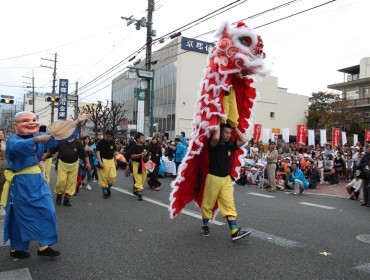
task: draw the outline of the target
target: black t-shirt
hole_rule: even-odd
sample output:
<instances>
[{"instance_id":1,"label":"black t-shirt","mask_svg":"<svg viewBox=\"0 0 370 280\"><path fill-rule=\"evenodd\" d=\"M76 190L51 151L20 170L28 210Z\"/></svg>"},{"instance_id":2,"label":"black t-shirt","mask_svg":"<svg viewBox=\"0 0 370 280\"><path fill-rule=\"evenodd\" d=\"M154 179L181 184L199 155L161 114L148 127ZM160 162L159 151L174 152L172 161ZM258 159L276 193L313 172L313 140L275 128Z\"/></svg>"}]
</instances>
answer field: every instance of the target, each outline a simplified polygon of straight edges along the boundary
<instances>
[{"instance_id":1,"label":"black t-shirt","mask_svg":"<svg viewBox=\"0 0 370 280\"><path fill-rule=\"evenodd\" d=\"M116 146L114 140L107 141L104 139L103 139L99 141L96 146L96 151L99 151L100 153L100 158L103 159L112 159L114 158L114 154L116 150Z\"/></svg>"},{"instance_id":2,"label":"black t-shirt","mask_svg":"<svg viewBox=\"0 0 370 280\"><path fill-rule=\"evenodd\" d=\"M230 175L232 153L239 148L237 146L237 141L231 142L227 142L219 141L215 147L209 146L209 173L216 176L221 177L225 177Z\"/></svg>"},{"instance_id":3,"label":"black t-shirt","mask_svg":"<svg viewBox=\"0 0 370 280\"><path fill-rule=\"evenodd\" d=\"M67 141L60 144L56 147L50 149L51 153L55 154L58 150L58 158L62 161L66 163L74 163L80 158L86 158L87 154L85 150L81 141L75 138L71 143Z\"/></svg>"},{"instance_id":4,"label":"black t-shirt","mask_svg":"<svg viewBox=\"0 0 370 280\"><path fill-rule=\"evenodd\" d=\"M130 151L130 155L135 155L143 153L141 152L146 152L148 151L148 147L144 145L142 145L140 146L136 144L136 145L132 147ZM131 159L135 162L141 162L141 158L137 158L135 159Z\"/></svg>"}]
</instances>

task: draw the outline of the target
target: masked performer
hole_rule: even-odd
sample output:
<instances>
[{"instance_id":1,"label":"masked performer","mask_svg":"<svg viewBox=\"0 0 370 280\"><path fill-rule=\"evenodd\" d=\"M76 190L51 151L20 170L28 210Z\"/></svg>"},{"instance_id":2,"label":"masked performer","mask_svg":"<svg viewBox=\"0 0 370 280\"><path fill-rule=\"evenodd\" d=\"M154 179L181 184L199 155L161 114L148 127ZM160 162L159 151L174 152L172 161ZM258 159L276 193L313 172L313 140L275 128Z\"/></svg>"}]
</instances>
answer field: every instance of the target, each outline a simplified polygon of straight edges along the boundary
<instances>
[{"instance_id":1,"label":"masked performer","mask_svg":"<svg viewBox=\"0 0 370 280\"><path fill-rule=\"evenodd\" d=\"M230 138L231 144L242 140L241 136L245 134L250 125L252 109L257 99L257 92L251 85L255 78L265 76L267 72L264 67L263 59L265 58L262 39L250 28L246 26L243 22L239 22L235 28L226 23L216 32L217 42L210 52L208 58L208 65L205 70L205 76L202 80L192 127L192 133L187 154L180 165L177 177L172 184L173 191L170 196L171 204L169 208L171 217L176 216L187 204L193 200L201 207L204 196L210 196L205 186L212 163L208 162L212 159L211 153L212 147L210 139L214 137L215 133L220 133L219 123L228 123L232 130ZM237 179L245 150L237 145L236 149L231 153L229 175ZM232 219L228 218L231 231L235 233L236 226ZM217 208L217 199L212 201L213 205L207 207L212 207L214 213ZM228 196L228 201L233 196Z\"/></svg>"},{"instance_id":2,"label":"masked performer","mask_svg":"<svg viewBox=\"0 0 370 280\"><path fill-rule=\"evenodd\" d=\"M20 259L29 257L31 255L27 252L30 240L35 240L39 241L39 248L37 252L39 256L55 257L61 254L49 246L58 242L55 208L53 202L50 189L39 166L41 160L45 149L51 148L58 145L64 139L66 140L77 136L77 132L75 129L76 122L70 121L55 122L49 128L49 132L45 133L39 131L39 124L35 115L30 112L20 112L15 115L13 125L15 132L8 140L6 153L7 163L7 169L5 173L6 182L3 189L0 204L6 207L6 213L4 229L4 243L10 239L10 255L14 258ZM81 115L78 116L77 122L81 122L91 117L88 115Z\"/></svg>"}]
</instances>

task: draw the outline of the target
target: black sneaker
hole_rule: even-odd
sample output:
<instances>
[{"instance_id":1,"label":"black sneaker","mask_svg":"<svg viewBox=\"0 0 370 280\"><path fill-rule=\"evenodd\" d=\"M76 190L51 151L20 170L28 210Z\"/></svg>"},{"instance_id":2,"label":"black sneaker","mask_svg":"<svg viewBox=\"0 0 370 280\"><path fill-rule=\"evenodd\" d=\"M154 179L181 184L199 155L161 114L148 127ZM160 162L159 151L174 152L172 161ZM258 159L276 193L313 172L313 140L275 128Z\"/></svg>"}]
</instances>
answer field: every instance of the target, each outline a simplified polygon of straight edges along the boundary
<instances>
[{"instance_id":1,"label":"black sneaker","mask_svg":"<svg viewBox=\"0 0 370 280\"><path fill-rule=\"evenodd\" d=\"M251 234L251 232L246 230L242 230L240 227L237 232L231 235L231 237L232 241L236 241L237 240L245 237Z\"/></svg>"},{"instance_id":2,"label":"black sneaker","mask_svg":"<svg viewBox=\"0 0 370 280\"><path fill-rule=\"evenodd\" d=\"M109 198L111 196L111 192L109 187L107 190L106 196L107 195Z\"/></svg>"},{"instance_id":3,"label":"black sneaker","mask_svg":"<svg viewBox=\"0 0 370 280\"><path fill-rule=\"evenodd\" d=\"M10 256L14 258L15 259L25 259L31 256L30 255L28 252L24 251L13 251L15 252L10 251Z\"/></svg>"},{"instance_id":4,"label":"black sneaker","mask_svg":"<svg viewBox=\"0 0 370 280\"><path fill-rule=\"evenodd\" d=\"M55 250L50 247L47 247L46 249L42 251L38 250L37 253L38 256L55 257L60 255L61 254L60 252Z\"/></svg>"},{"instance_id":5,"label":"black sneaker","mask_svg":"<svg viewBox=\"0 0 370 280\"><path fill-rule=\"evenodd\" d=\"M103 190L102 188L103 194L103 198L109 199L107 198L111 197L108 195L108 188L104 188Z\"/></svg>"},{"instance_id":6,"label":"black sneaker","mask_svg":"<svg viewBox=\"0 0 370 280\"><path fill-rule=\"evenodd\" d=\"M201 231L202 235L206 237L209 237L210 235L210 231L208 226L202 226Z\"/></svg>"},{"instance_id":7,"label":"black sneaker","mask_svg":"<svg viewBox=\"0 0 370 280\"><path fill-rule=\"evenodd\" d=\"M137 194L138 201L143 201L142 195L143 197L143 195L141 191L138 191Z\"/></svg>"},{"instance_id":8,"label":"black sneaker","mask_svg":"<svg viewBox=\"0 0 370 280\"><path fill-rule=\"evenodd\" d=\"M63 204L64 206L68 206L69 207L73 205L70 203L69 197L68 199L64 198Z\"/></svg>"},{"instance_id":9,"label":"black sneaker","mask_svg":"<svg viewBox=\"0 0 370 280\"><path fill-rule=\"evenodd\" d=\"M62 195L57 195L56 199L56 203L57 205L61 205L62 199Z\"/></svg>"}]
</instances>

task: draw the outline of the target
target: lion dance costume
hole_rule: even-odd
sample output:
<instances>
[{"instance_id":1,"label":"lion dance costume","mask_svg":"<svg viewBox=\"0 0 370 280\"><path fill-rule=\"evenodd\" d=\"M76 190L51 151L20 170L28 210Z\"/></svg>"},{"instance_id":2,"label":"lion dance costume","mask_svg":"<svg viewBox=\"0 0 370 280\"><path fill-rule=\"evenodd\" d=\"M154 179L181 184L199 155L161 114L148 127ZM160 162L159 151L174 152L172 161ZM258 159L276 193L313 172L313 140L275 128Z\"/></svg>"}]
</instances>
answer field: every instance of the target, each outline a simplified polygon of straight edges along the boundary
<instances>
[{"instance_id":1,"label":"lion dance costume","mask_svg":"<svg viewBox=\"0 0 370 280\"><path fill-rule=\"evenodd\" d=\"M219 39L208 55L208 64L205 70L205 76L201 82L201 89L198 94L198 100L196 106L196 110L192 124L192 133L187 154L179 168L177 177L172 183L171 201L169 209L171 218L175 217L188 203L194 200L199 207L202 203L203 193L205 181L208 171L209 154L208 149L209 140L213 132L218 126L220 118L223 122L229 122L233 127L237 127L244 135L250 126L252 111L258 95L255 89L251 85L256 78L264 77L267 72L264 66L265 53L263 51L263 40L256 34L254 30L246 26L243 22L239 22L235 28L227 23L223 24L215 35ZM245 151L242 147L235 152L232 159L231 176L237 179ZM234 130L230 141L235 141L237 136ZM214 210L218 209L216 204Z\"/></svg>"}]
</instances>

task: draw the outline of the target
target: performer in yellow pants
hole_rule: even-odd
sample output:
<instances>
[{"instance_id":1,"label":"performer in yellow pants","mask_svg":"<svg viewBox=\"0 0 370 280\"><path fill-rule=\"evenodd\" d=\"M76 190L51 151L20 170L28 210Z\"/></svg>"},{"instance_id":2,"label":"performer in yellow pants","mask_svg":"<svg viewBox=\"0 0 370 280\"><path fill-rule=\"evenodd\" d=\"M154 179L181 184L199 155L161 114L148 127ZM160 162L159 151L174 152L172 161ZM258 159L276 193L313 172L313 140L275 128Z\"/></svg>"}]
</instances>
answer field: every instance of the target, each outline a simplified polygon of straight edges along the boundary
<instances>
[{"instance_id":1,"label":"performer in yellow pants","mask_svg":"<svg viewBox=\"0 0 370 280\"><path fill-rule=\"evenodd\" d=\"M57 182L55 187L55 191L57 195L56 200L56 205L61 205L61 201L64 192L64 197L63 206L72 206L70 202L70 197L75 194L78 173L79 165L79 158L84 159L84 164L88 170L92 170L89 162L88 157L80 140L73 138L48 151L52 154L58 152L58 156L59 158L57 168L58 173L58 177Z\"/></svg>"},{"instance_id":2,"label":"performer in yellow pants","mask_svg":"<svg viewBox=\"0 0 370 280\"><path fill-rule=\"evenodd\" d=\"M201 231L204 236L209 236L210 234L208 223L213 216L213 209L214 211L216 200L222 216L227 219L231 232L231 237L232 241L248 236L250 232L237 227L236 216L237 218L237 213L235 209L233 183L230 176L232 153L246 143L246 138L237 127L234 129L238 136L239 140L231 142L230 139L232 130L232 126L228 123L221 125L214 133L212 137L208 148L209 152L209 165L207 178L205 183L201 207L203 224Z\"/></svg>"},{"instance_id":3,"label":"performer in yellow pants","mask_svg":"<svg viewBox=\"0 0 370 280\"><path fill-rule=\"evenodd\" d=\"M204 190L204 195L201 206L202 212L202 217L206 219L212 219L213 215L212 211L214 207L216 201L217 201L218 207L223 218L230 216L235 218L237 217L237 213L235 209L234 198L234 192L233 183L230 176L223 177L219 177L208 173L206 180Z\"/></svg>"},{"instance_id":4,"label":"performer in yellow pants","mask_svg":"<svg viewBox=\"0 0 370 280\"><path fill-rule=\"evenodd\" d=\"M58 162L58 177L57 182L55 186L55 193L58 195L62 195L64 192L65 196L69 197L74 195L77 181L77 178L79 163L78 161L75 162L70 164L66 163L59 159Z\"/></svg>"},{"instance_id":5,"label":"performer in yellow pants","mask_svg":"<svg viewBox=\"0 0 370 280\"><path fill-rule=\"evenodd\" d=\"M134 187L136 190L141 191L143 190L143 186L147 178L147 173L146 171L142 171L140 175L139 172L139 167L140 163L134 161L133 164L133 173L135 182Z\"/></svg>"},{"instance_id":6,"label":"performer in yellow pants","mask_svg":"<svg viewBox=\"0 0 370 280\"><path fill-rule=\"evenodd\" d=\"M223 121L223 123L228 123L234 128L238 126L238 122L239 116L237 108L236 98L235 91L233 87L231 87L228 92L226 92L222 100L222 104L224 111L224 113L227 117L227 121Z\"/></svg>"},{"instance_id":7,"label":"performer in yellow pants","mask_svg":"<svg viewBox=\"0 0 370 280\"><path fill-rule=\"evenodd\" d=\"M116 181L117 172L116 171L116 164L114 159L104 159L103 157L102 161L104 165L104 168L98 168L98 173L100 186L103 188L114 185Z\"/></svg>"},{"instance_id":8,"label":"performer in yellow pants","mask_svg":"<svg viewBox=\"0 0 370 280\"><path fill-rule=\"evenodd\" d=\"M130 152L130 156L132 160L133 167L134 181L134 190L133 192L137 197L139 201L142 201L143 191L142 193L144 183L145 183L147 177L146 170L145 171L141 163L146 161L149 157L148 153L148 149L145 143L144 134L137 132L135 136L135 140L136 144L131 148Z\"/></svg>"},{"instance_id":9,"label":"performer in yellow pants","mask_svg":"<svg viewBox=\"0 0 370 280\"><path fill-rule=\"evenodd\" d=\"M116 159L116 147L115 142L113 139L114 134L112 130L107 130L104 135L104 138L99 141L96 146L97 156L99 164L98 169L99 182L102 189L103 195L104 198L108 198L112 195L110 190L113 184L115 183L117 174L116 171L117 162Z\"/></svg>"}]
</instances>

